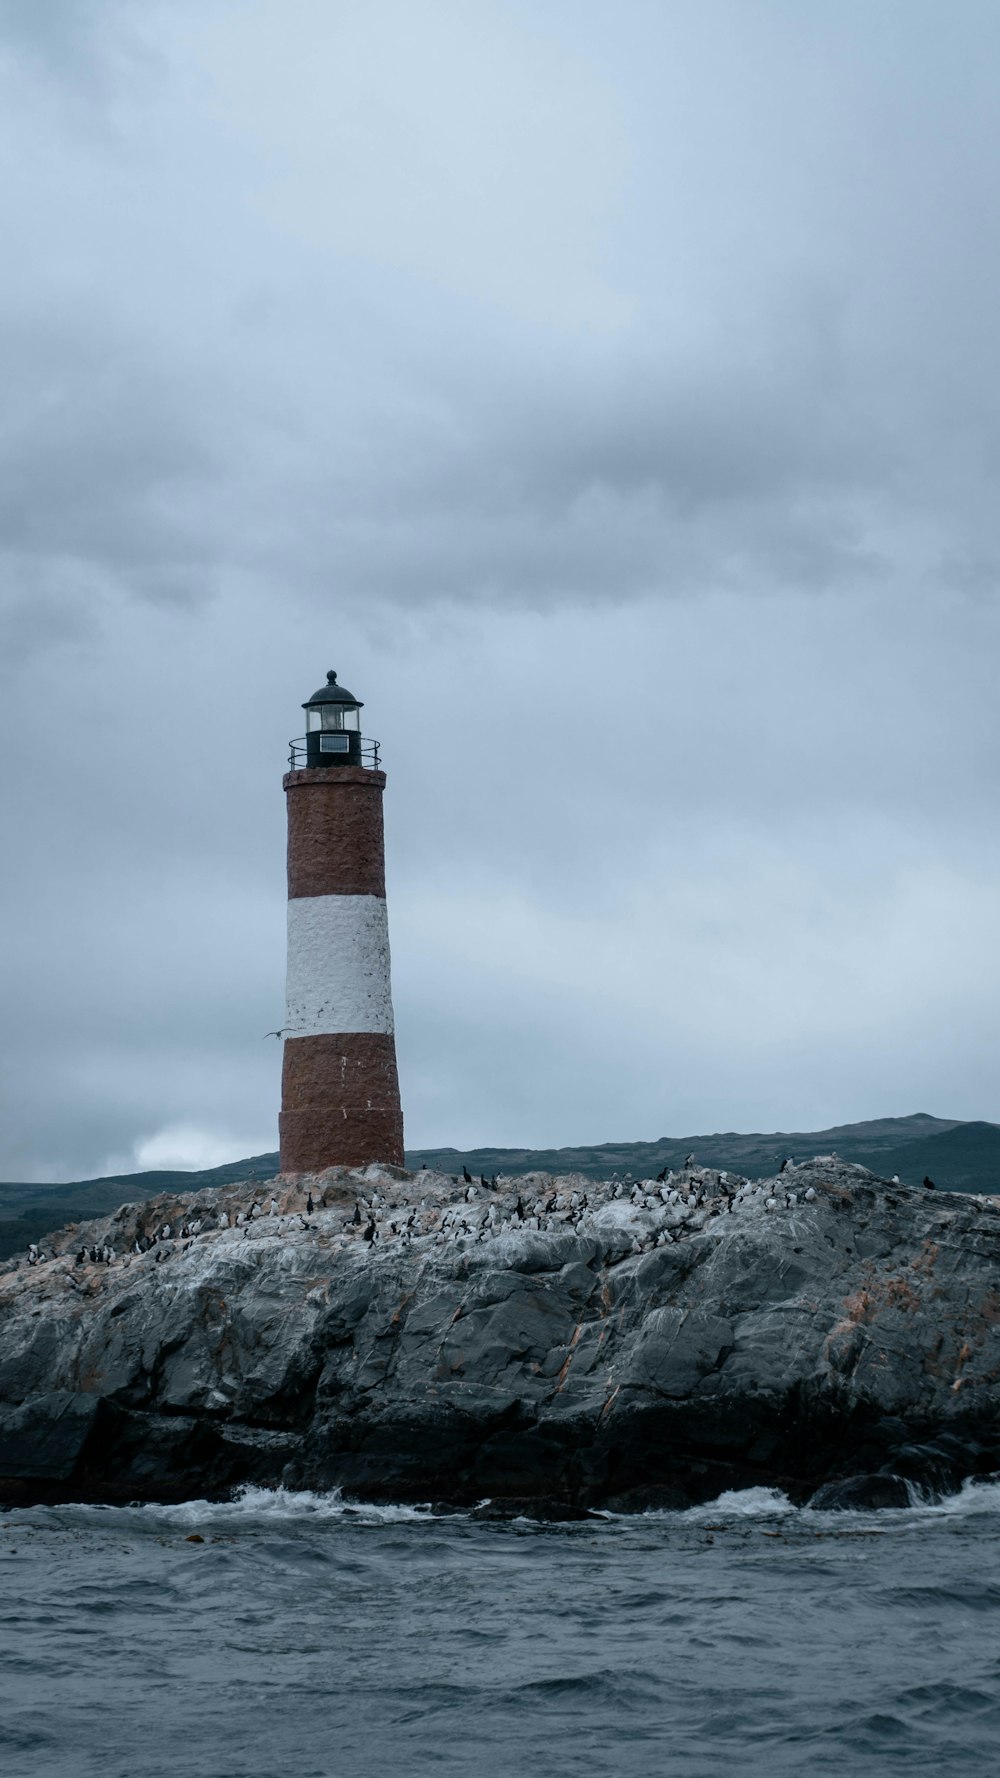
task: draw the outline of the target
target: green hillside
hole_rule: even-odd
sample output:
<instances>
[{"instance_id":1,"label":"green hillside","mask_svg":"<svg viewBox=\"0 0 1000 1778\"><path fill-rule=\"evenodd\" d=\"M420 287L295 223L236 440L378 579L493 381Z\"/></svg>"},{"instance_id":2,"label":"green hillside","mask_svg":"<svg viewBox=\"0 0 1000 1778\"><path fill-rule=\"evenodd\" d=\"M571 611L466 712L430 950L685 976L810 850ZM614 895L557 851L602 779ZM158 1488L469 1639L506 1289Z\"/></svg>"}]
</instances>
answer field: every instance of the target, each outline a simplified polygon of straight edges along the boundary
<instances>
[{"instance_id":1,"label":"green hillside","mask_svg":"<svg viewBox=\"0 0 1000 1778\"><path fill-rule=\"evenodd\" d=\"M939 1190L1000 1193L1000 1127L991 1123L976 1121L959 1125L947 1132L933 1135L886 1150L863 1163L890 1177L897 1174L905 1185L919 1185L925 1176L929 1176Z\"/></svg>"},{"instance_id":2,"label":"green hillside","mask_svg":"<svg viewBox=\"0 0 1000 1778\"><path fill-rule=\"evenodd\" d=\"M957 1121L916 1114L908 1117L874 1120L812 1132L716 1133L676 1138L664 1137L651 1142L627 1142L543 1150L486 1147L464 1151L448 1148L413 1151L406 1156L410 1167L425 1165L446 1172L460 1172L464 1164L476 1175L510 1174L534 1170L561 1173L576 1172L595 1179L617 1172L649 1177L665 1166L677 1168L692 1151L700 1164L733 1170L751 1176L764 1176L776 1170L787 1155L799 1159L834 1151L842 1157L884 1171L880 1157L884 1153L896 1154L905 1144L944 1136L962 1127Z\"/></svg>"}]
</instances>

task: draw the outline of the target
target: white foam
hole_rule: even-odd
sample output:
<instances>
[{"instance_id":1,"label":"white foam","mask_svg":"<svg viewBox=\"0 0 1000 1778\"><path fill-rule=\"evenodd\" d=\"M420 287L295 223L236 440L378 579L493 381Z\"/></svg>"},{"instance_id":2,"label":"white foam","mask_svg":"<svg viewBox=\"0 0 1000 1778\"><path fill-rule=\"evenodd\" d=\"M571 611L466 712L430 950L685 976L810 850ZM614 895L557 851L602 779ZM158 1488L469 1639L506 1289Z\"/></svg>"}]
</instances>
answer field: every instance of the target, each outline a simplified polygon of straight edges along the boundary
<instances>
[{"instance_id":1,"label":"white foam","mask_svg":"<svg viewBox=\"0 0 1000 1778\"><path fill-rule=\"evenodd\" d=\"M82 1503L50 1508L11 1508L10 1521L37 1519L39 1514L57 1520L68 1517L76 1524L106 1524L109 1520L130 1521L147 1526L153 1521L186 1532L261 1528L280 1525L294 1526L338 1521L375 1524L432 1522L439 1517L426 1505L363 1503L345 1500L339 1487L324 1493L247 1485L238 1489L230 1500L219 1502L199 1498L175 1504L137 1503L128 1506Z\"/></svg>"},{"instance_id":2,"label":"white foam","mask_svg":"<svg viewBox=\"0 0 1000 1778\"><path fill-rule=\"evenodd\" d=\"M728 1518L749 1518L772 1517L797 1512L795 1506L780 1489L765 1487L753 1487L746 1489L724 1491L715 1501L687 1509L683 1516L688 1519L724 1516Z\"/></svg>"},{"instance_id":3,"label":"white foam","mask_svg":"<svg viewBox=\"0 0 1000 1778\"><path fill-rule=\"evenodd\" d=\"M938 1516L961 1516L1000 1512L1000 1480L967 1478L956 1493L933 1503L920 1498L916 1489L914 1504L919 1506L920 1510Z\"/></svg>"},{"instance_id":4,"label":"white foam","mask_svg":"<svg viewBox=\"0 0 1000 1778\"><path fill-rule=\"evenodd\" d=\"M232 1499L226 1502L191 1501L172 1506L152 1506L139 1509L150 1512L171 1522L195 1525L210 1522L294 1522L351 1519L383 1523L422 1521L435 1517L428 1506L360 1503L345 1500L339 1488L324 1492L247 1485L237 1490Z\"/></svg>"}]
</instances>

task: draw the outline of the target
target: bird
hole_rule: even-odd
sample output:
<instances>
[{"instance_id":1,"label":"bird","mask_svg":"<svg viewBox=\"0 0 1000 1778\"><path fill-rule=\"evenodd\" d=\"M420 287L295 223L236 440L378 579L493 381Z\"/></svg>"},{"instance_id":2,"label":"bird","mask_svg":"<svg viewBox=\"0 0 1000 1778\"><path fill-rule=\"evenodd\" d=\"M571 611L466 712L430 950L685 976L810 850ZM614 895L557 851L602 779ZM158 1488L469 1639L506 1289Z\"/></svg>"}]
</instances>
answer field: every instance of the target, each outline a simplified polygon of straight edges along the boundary
<instances>
[{"instance_id":1,"label":"bird","mask_svg":"<svg viewBox=\"0 0 1000 1778\"><path fill-rule=\"evenodd\" d=\"M463 1165L463 1174L464 1182L468 1185L473 1185L473 1178L466 1165Z\"/></svg>"},{"instance_id":2,"label":"bird","mask_svg":"<svg viewBox=\"0 0 1000 1778\"><path fill-rule=\"evenodd\" d=\"M683 1164L685 1168L686 1168L694 1164L695 1158L693 1151L685 1157Z\"/></svg>"},{"instance_id":3,"label":"bird","mask_svg":"<svg viewBox=\"0 0 1000 1778\"><path fill-rule=\"evenodd\" d=\"M286 1029L276 1029L264 1034L262 1040L265 1040L269 1037L273 1037L279 1039L283 1038L286 1033Z\"/></svg>"},{"instance_id":4,"label":"bird","mask_svg":"<svg viewBox=\"0 0 1000 1778\"><path fill-rule=\"evenodd\" d=\"M314 1201L310 1190L307 1197L307 1205L306 1207L308 1216L314 1214Z\"/></svg>"},{"instance_id":5,"label":"bird","mask_svg":"<svg viewBox=\"0 0 1000 1778\"><path fill-rule=\"evenodd\" d=\"M667 1172L667 1168L665 1164L661 1171L656 1176L655 1183L661 1184L665 1183Z\"/></svg>"},{"instance_id":6,"label":"bird","mask_svg":"<svg viewBox=\"0 0 1000 1778\"><path fill-rule=\"evenodd\" d=\"M936 1189L935 1183L929 1176L925 1175L923 1181L923 1186L927 1189Z\"/></svg>"},{"instance_id":7,"label":"bird","mask_svg":"<svg viewBox=\"0 0 1000 1778\"><path fill-rule=\"evenodd\" d=\"M376 1239L376 1224L373 1216L366 1226L363 1232L363 1239L370 1244Z\"/></svg>"},{"instance_id":8,"label":"bird","mask_svg":"<svg viewBox=\"0 0 1000 1778\"><path fill-rule=\"evenodd\" d=\"M360 1207L360 1203L356 1201L352 1221L353 1226L358 1226L362 1222Z\"/></svg>"},{"instance_id":9,"label":"bird","mask_svg":"<svg viewBox=\"0 0 1000 1778\"><path fill-rule=\"evenodd\" d=\"M480 1175L480 1185L483 1190L490 1190L490 1184L487 1180L484 1175Z\"/></svg>"}]
</instances>

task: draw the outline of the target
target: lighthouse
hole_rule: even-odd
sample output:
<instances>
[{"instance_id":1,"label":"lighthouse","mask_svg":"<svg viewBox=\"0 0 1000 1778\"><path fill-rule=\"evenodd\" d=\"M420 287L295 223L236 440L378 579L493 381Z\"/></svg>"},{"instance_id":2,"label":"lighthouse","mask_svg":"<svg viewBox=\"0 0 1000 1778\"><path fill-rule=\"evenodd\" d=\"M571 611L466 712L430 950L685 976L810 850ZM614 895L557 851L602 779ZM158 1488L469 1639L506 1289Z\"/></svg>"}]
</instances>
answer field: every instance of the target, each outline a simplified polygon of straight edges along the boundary
<instances>
[{"instance_id":1,"label":"lighthouse","mask_svg":"<svg viewBox=\"0 0 1000 1778\"><path fill-rule=\"evenodd\" d=\"M378 744L360 735L360 703L329 671L325 684L304 704L307 735L290 746L290 767L283 780L287 803L288 926L286 1003L280 1125L280 1168L284 1174L319 1171L335 1165L358 1167L374 1161L403 1165L403 1131L394 1037L384 863L383 799L386 777L379 764Z\"/></svg>"}]
</instances>

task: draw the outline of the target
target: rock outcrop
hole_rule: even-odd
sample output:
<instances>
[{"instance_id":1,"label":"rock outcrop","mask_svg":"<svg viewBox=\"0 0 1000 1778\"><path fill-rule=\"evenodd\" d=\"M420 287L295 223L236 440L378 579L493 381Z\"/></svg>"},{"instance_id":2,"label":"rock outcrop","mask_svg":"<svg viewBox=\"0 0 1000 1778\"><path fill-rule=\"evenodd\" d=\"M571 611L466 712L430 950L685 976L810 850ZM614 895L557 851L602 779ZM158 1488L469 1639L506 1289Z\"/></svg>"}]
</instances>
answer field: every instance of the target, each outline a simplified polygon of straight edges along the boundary
<instances>
[{"instance_id":1,"label":"rock outcrop","mask_svg":"<svg viewBox=\"0 0 1000 1778\"><path fill-rule=\"evenodd\" d=\"M242 1482L314 1488L338 1486L358 1497L567 1512L689 1503L734 1487L768 1483L827 1504L894 1504L914 1485L941 1490L1000 1467L1000 1209L992 1200L901 1189L828 1156L754 1184L692 1167L658 1185L529 1176L492 1187L380 1168L143 1203L46 1241L44 1253L0 1271L0 1499L158 1500L224 1493Z\"/></svg>"}]
</instances>

